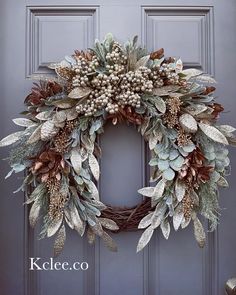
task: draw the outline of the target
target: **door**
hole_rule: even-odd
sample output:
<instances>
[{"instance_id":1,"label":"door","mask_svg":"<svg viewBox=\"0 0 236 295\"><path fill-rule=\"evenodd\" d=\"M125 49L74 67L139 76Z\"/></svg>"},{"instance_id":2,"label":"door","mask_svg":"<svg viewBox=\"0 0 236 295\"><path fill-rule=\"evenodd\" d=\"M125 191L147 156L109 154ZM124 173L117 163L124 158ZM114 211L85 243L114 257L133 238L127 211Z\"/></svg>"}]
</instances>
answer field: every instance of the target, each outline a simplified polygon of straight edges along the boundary
<instances>
[{"instance_id":1,"label":"door","mask_svg":"<svg viewBox=\"0 0 236 295\"><path fill-rule=\"evenodd\" d=\"M29 91L32 81L28 78L50 73L47 67L48 63L58 61L75 49L84 49L91 47L95 38L103 38L107 32L112 32L120 42L137 35L141 44L152 50L164 47L167 56L181 56L186 67L195 67L212 75L219 81L217 94L226 111L221 120L236 126L235 107L235 78L236 58L235 54L236 2L232 0L180 0L176 1L172 0L68 0L6 0L0 2L0 53L1 125L0 136L4 137L16 128L9 122L23 109L23 99ZM221 192L220 204L222 209L220 225L215 233L208 233L207 247L201 251L194 241L191 228L176 233L172 232L168 241L164 240L160 232L156 232L149 245L143 252L136 254L136 246L140 233L136 232L115 234L114 238L118 245L118 253L109 252L98 240L94 246L90 246L74 232L68 232L64 253L55 261L86 262L90 265L87 271L29 271L29 257L38 257L46 262L52 255L52 240L36 240L40 229L30 230L27 219L27 209L22 206L25 197L21 194L13 195L12 191L20 185L20 179L13 177L5 181L3 180L9 169L6 162L1 162L1 195L0 218L1 241L0 246L0 295L65 295L119 295L219 295L224 294L224 285L227 279L236 274L236 237L235 230L236 216L235 212L236 204L235 194L236 156L235 150L231 150L232 173L229 178L230 188ZM147 183L147 157L144 141L133 127L124 125L116 126L107 125L104 135L100 139L103 152L101 163L101 179L99 185L102 200L108 204L126 206L137 204L141 200L136 191ZM8 153L6 149L0 151L1 158L5 158Z\"/></svg>"}]
</instances>

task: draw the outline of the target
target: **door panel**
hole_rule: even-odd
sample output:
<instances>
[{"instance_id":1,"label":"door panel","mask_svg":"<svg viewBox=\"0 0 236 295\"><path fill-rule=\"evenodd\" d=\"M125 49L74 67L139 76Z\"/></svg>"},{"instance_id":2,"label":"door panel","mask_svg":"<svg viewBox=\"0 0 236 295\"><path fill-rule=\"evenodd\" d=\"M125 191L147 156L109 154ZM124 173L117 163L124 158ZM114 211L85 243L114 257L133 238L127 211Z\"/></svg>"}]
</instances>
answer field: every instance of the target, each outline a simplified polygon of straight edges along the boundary
<instances>
[{"instance_id":1,"label":"door panel","mask_svg":"<svg viewBox=\"0 0 236 295\"><path fill-rule=\"evenodd\" d=\"M236 61L235 55L236 41L235 35L236 19L236 4L234 0L202 0L198 1L180 0L176 1L136 0L95 0L91 1L63 0L28 0L24 1L11 0L0 2L0 52L1 126L0 137L4 136L16 128L8 121L22 110L23 99L28 92L32 82L28 78L32 75L53 74L47 67L47 63L62 59L64 55L72 53L74 49L85 49L93 44L95 38L103 38L107 32L112 32L118 40L123 41L138 34L140 42L150 51L164 46L166 54L182 58L186 67L195 67L212 75L219 81L217 94L225 107L227 117L223 115L221 120L236 126L234 90ZM2 268L0 275L0 293L4 295L36 295L63 294L106 295L111 294L142 295L217 295L224 294L224 282L236 273L236 236L234 232L236 200L234 194L236 187L235 181L236 153L231 150L232 174L229 178L230 189L222 191L220 203L222 208L221 222L216 233L208 233L208 245L203 251L198 248L193 238L193 231L191 227L177 233L172 232L169 240L165 241L159 232L155 234L150 244L143 252L136 254L136 246L140 232L113 234L119 249L118 253L110 253L98 239L95 246L90 246L69 229L64 252L57 261L87 261L90 268L86 271L49 271L33 272L28 270L28 257L40 257L45 260L52 256L52 240L37 240L39 228L34 231L28 228L27 215L27 208L23 208L24 195L12 196L12 191L20 185L20 180L13 177L6 181L2 181L8 170L7 162L2 162L1 171L1 188L2 194L0 214L1 230L0 261ZM137 189L146 184L148 176L147 166L148 158L143 140L134 127L125 125L113 126L108 124L105 129L105 134L100 137L103 154L101 161L101 177L99 188L102 200L108 204L124 206L131 206L141 201L140 197L137 193ZM7 149L0 151L1 158L5 158Z\"/></svg>"}]
</instances>

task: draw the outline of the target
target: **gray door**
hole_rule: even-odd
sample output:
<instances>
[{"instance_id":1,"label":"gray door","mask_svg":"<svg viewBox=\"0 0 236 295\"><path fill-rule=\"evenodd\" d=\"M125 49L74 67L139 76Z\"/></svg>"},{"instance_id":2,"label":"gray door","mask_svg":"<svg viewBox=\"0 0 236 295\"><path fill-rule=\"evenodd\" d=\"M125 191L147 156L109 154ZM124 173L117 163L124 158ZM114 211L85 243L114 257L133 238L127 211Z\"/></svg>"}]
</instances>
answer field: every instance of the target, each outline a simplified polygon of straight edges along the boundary
<instances>
[{"instance_id":1,"label":"gray door","mask_svg":"<svg viewBox=\"0 0 236 295\"><path fill-rule=\"evenodd\" d=\"M112 32L118 40L123 41L138 34L140 42L150 50L164 47L167 55L181 56L186 67L195 67L211 74L219 81L217 93L226 110L226 115L221 118L236 127L235 106L235 80L236 58L235 52L236 4L235 0L88 0L4 0L0 4L0 67L1 123L0 136L2 137L13 131L14 126L10 122L22 109L24 96L28 93L32 82L28 79L31 75L39 75L48 73L46 63L58 61L75 49L88 47L92 45L95 38L103 38L107 32ZM52 240L37 240L38 229L33 232L29 229L27 219L27 210L22 206L24 195L13 195L12 192L21 182L14 177L6 181L2 180L8 171L7 162L1 162L1 181L0 228L1 233L0 254L0 295L62 295L66 294L75 295L114 295L118 294L129 295L215 295L224 294L224 284L227 279L236 274L236 236L235 232L236 216L235 179L236 171L236 151L231 150L231 156L233 169L229 181L232 188L222 191L220 204L222 208L221 222L216 233L209 233L207 246L203 251L198 248L193 238L191 228L176 233L172 232L170 239L166 242L158 232L144 251L137 255L135 250L140 233L121 233L114 236L119 248L119 253L110 253L98 240L95 246L89 246L74 233L69 230L65 250L57 261L87 261L90 268L86 271L28 271L28 257L41 257L45 262L52 254ZM107 126L105 134L101 138L103 153L100 186L101 199L109 204L127 206L138 203L141 199L135 191L147 182L145 146L143 140L133 127L121 126ZM7 151L0 150L1 158L6 157Z\"/></svg>"}]
</instances>

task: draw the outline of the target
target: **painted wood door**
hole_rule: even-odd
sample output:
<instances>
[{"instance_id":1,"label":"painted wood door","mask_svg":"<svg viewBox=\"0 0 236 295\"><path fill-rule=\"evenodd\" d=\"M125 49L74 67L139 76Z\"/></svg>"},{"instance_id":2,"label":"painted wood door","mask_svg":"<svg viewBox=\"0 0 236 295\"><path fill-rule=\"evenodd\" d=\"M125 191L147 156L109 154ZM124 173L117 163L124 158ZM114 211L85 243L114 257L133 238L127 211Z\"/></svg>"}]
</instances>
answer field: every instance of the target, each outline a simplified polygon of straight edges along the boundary
<instances>
[{"instance_id":1,"label":"painted wood door","mask_svg":"<svg viewBox=\"0 0 236 295\"><path fill-rule=\"evenodd\" d=\"M14 126L8 122L21 111L24 97L28 92L32 83L28 78L32 75L40 75L48 73L47 64L62 59L65 54L72 53L74 49L80 48L84 49L92 45L95 38L103 38L107 32L112 32L118 40L123 41L138 34L140 42L150 50L164 47L167 55L182 56L185 66L198 68L216 77L219 82L217 93L225 108L228 121L236 127L235 106L235 78L236 58L235 54L236 2L232 0L111 0L24 0L8 0L0 2L0 87L1 103L0 108L1 138L13 130ZM0 246L0 295L49 295L53 294L88 295L142 295L217 295L224 294L224 283L231 276L236 275L236 236L235 232L236 214L235 182L236 168L236 152L231 150L232 174L229 180L231 188L222 192L220 204L222 208L221 222L216 233L208 233L207 247L203 250L198 249L193 238L191 228L177 233L172 232L170 239L166 242L158 231L145 251L135 254L136 245L140 233L121 233L114 236L119 248L119 253L110 253L98 240L95 246L89 246L72 231L68 235L65 250L57 261L87 261L90 268L86 271L29 271L29 257L39 257L45 261L52 256L52 240L37 240L38 228L34 232L28 228L27 210L22 206L24 195L13 195L12 191L20 185L20 179L14 177L6 181L2 180L8 171L7 162L1 162L1 195L0 218L1 241ZM136 191L147 182L147 160L144 142L133 127L121 126L107 126L105 134L101 138L102 152L100 190L102 200L113 205L134 205L141 200ZM1 158L6 157L6 151L1 150Z\"/></svg>"}]
</instances>

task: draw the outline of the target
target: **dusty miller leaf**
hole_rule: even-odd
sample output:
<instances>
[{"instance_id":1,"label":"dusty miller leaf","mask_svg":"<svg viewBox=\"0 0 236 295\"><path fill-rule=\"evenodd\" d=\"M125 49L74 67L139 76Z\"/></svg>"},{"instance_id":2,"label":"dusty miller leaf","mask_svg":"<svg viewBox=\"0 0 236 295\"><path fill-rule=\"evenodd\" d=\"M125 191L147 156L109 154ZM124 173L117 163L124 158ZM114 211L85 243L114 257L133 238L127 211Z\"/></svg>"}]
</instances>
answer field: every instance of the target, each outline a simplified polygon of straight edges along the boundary
<instances>
[{"instance_id":1,"label":"dusty miller leaf","mask_svg":"<svg viewBox=\"0 0 236 295\"><path fill-rule=\"evenodd\" d=\"M166 105L164 101L161 97L156 97L155 103L155 107L156 107L158 111L164 114L166 111Z\"/></svg>"}]
</instances>

